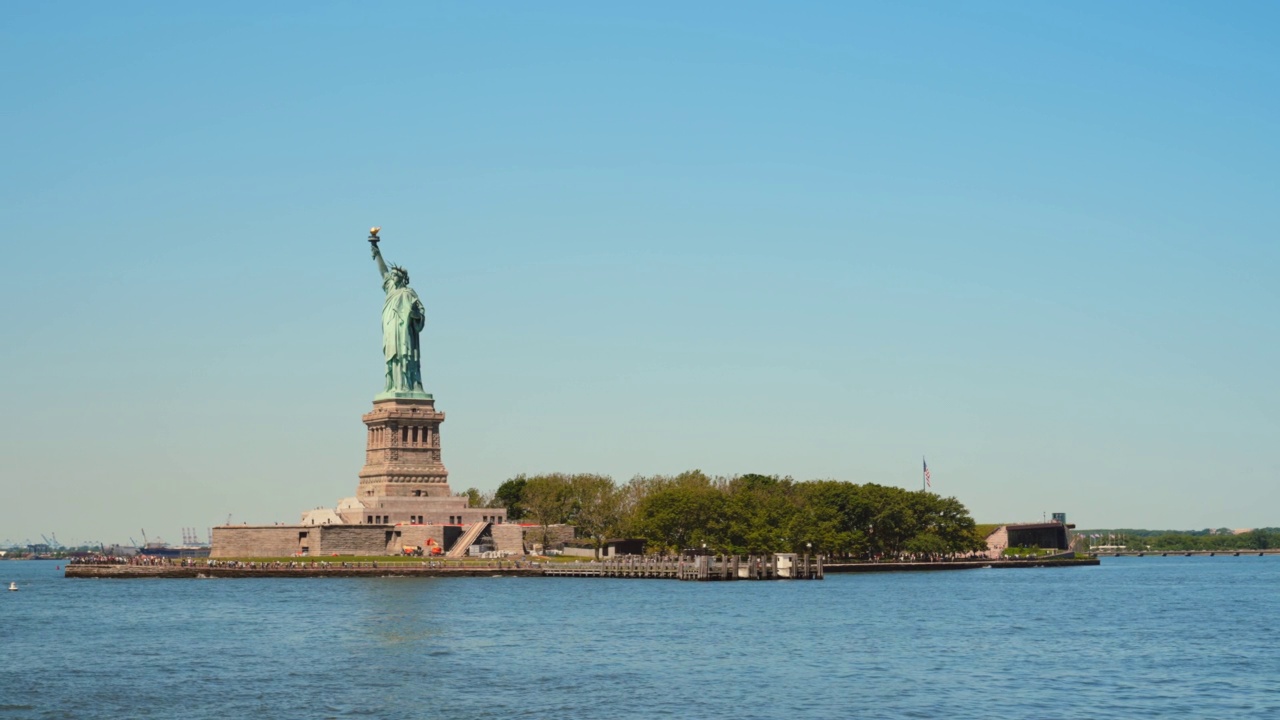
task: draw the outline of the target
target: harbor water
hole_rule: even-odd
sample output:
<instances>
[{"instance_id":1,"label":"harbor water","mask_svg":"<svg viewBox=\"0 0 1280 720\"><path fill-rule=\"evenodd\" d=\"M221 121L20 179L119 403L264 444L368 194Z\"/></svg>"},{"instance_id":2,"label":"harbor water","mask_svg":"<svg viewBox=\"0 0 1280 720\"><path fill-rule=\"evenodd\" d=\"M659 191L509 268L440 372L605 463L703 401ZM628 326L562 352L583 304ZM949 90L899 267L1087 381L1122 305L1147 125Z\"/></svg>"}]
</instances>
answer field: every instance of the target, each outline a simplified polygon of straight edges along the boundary
<instances>
[{"instance_id":1,"label":"harbor water","mask_svg":"<svg viewBox=\"0 0 1280 720\"><path fill-rule=\"evenodd\" d=\"M0 595L0 718L628 718L1211 718L1280 718L1280 557L1248 557L1105 558L1099 567L832 575L822 582L688 583L672 581L583 578L402 578L161 580L69 580L49 561L0 561L0 583L18 582L19 591Z\"/></svg>"}]
</instances>

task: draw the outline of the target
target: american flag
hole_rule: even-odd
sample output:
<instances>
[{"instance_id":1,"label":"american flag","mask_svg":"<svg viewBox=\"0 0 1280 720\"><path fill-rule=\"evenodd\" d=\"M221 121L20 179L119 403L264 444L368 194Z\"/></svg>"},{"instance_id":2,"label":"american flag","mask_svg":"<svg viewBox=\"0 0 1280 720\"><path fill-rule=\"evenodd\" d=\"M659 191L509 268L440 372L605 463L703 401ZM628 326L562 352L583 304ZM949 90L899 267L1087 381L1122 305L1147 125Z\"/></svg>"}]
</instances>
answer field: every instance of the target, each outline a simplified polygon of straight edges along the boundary
<instances>
[{"instance_id":1,"label":"american flag","mask_svg":"<svg viewBox=\"0 0 1280 720\"><path fill-rule=\"evenodd\" d=\"M922 458L923 465L923 469L924 479L927 487L931 487L931 474L926 462Z\"/></svg>"}]
</instances>

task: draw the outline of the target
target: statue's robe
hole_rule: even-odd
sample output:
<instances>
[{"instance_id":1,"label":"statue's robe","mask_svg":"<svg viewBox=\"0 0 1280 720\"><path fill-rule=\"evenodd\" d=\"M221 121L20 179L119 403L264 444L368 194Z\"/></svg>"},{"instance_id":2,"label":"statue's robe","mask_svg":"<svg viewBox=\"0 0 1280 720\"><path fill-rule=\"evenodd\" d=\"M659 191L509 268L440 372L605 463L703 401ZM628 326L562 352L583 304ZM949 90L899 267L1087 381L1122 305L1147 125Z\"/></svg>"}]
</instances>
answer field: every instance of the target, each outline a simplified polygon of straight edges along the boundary
<instances>
[{"instance_id":1,"label":"statue's robe","mask_svg":"<svg viewBox=\"0 0 1280 720\"><path fill-rule=\"evenodd\" d=\"M420 336L425 320L425 309L415 291L407 287L387 287L382 317L384 356L388 366L389 381L397 387L387 389L406 390L421 389L420 358Z\"/></svg>"}]
</instances>

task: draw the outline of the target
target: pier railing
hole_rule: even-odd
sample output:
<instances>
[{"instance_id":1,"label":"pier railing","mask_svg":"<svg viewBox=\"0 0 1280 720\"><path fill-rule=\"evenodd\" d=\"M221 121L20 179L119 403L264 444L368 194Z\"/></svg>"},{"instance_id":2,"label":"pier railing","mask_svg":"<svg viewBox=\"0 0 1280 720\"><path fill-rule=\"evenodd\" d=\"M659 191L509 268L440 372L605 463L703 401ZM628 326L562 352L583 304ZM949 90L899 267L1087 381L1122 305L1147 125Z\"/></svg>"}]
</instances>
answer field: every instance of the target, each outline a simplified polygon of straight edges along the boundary
<instances>
[{"instance_id":1,"label":"pier railing","mask_svg":"<svg viewBox=\"0 0 1280 720\"><path fill-rule=\"evenodd\" d=\"M824 579L822 556L777 554L757 556L698 556L677 558L633 556L593 561L557 563L544 566L543 575L550 577L596 577L650 579L671 579L697 581Z\"/></svg>"}]
</instances>

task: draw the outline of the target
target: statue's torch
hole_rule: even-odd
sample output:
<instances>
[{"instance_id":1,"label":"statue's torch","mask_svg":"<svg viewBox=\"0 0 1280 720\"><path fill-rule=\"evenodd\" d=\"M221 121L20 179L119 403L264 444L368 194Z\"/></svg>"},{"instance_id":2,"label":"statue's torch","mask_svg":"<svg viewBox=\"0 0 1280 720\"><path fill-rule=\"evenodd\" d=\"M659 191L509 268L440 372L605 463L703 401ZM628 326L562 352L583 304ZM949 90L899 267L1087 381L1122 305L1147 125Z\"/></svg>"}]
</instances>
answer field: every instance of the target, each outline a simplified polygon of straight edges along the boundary
<instances>
[{"instance_id":1,"label":"statue's torch","mask_svg":"<svg viewBox=\"0 0 1280 720\"><path fill-rule=\"evenodd\" d=\"M370 230L370 234L368 238L372 248L376 252L377 250L377 245L380 239L379 237L380 227L372 227Z\"/></svg>"}]
</instances>

